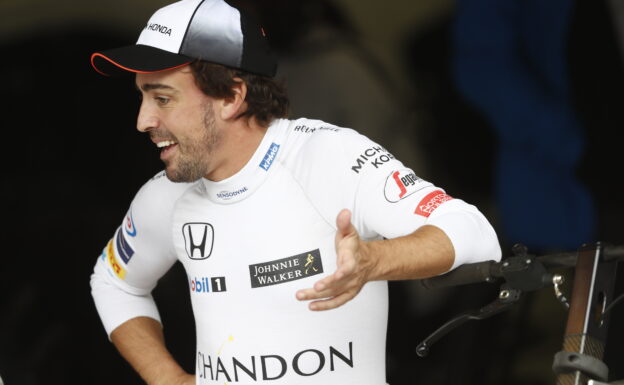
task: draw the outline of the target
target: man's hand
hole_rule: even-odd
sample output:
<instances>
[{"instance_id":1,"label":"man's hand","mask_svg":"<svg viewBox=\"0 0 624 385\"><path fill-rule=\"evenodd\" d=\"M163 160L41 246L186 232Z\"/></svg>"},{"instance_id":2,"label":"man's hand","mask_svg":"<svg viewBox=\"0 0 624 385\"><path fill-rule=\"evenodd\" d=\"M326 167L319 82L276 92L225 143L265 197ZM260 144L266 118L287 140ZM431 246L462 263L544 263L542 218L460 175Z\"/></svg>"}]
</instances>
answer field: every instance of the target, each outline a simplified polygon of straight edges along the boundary
<instances>
[{"instance_id":1,"label":"man's hand","mask_svg":"<svg viewBox=\"0 0 624 385\"><path fill-rule=\"evenodd\" d=\"M134 368L148 385L195 385L195 376L185 372L174 359L166 348L161 324L157 320L147 317L137 317L120 324L111 334L111 340L121 354Z\"/></svg>"},{"instance_id":2,"label":"man's hand","mask_svg":"<svg viewBox=\"0 0 624 385\"><path fill-rule=\"evenodd\" d=\"M336 222L337 228L335 243L337 259L337 268L334 273L315 283L314 288L299 290L296 295L298 300L315 300L308 306L312 310L328 310L341 306L356 296L367 281L373 266L372 258L368 255L366 242L362 241L351 222L351 212L345 208L338 214Z\"/></svg>"}]
</instances>

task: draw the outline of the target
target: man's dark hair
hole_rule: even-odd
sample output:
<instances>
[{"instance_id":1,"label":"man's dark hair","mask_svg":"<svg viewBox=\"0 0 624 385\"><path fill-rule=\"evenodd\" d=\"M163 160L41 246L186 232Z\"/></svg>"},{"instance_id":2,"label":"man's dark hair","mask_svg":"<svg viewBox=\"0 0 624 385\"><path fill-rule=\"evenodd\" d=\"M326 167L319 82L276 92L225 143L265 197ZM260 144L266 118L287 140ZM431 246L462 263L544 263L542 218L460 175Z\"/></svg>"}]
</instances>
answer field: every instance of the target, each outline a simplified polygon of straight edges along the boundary
<instances>
[{"instance_id":1,"label":"man's dark hair","mask_svg":"<svg viewBox=\"0 0 624 385\"><path fill-rule=\"evenodd\" d=\"M268 77L257 75L201 60L197 60L190 64L195 81L202 92L211 97L221 99L226 99L234 97L233 87L237 82L236 78L242 79L247 87L247 94L245 100L249 108L240 116L253 117L262 125L266 127L273 119L288 117L289 101L285 87L282 83Z\"/></svg>"}]
</instances>

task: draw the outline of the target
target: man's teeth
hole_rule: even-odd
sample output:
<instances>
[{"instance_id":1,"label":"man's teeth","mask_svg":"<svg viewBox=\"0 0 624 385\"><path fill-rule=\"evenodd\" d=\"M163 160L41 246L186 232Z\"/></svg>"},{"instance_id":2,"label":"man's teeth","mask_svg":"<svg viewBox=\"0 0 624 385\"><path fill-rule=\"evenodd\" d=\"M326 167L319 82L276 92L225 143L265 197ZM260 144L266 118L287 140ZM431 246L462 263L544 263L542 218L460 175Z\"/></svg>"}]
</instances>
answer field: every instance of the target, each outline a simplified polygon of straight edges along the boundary
<instances>
[{"instance_id":1,"label":"man's teeth","mask_svg":"<svg viewBox=\"0 0 624 385\"><path fill-rule=\"evenodd\" d=\"M175 144L177 143L173 141L160 141L162 142L158 142L157 145L158 148L161 148Z\"/></svg>"}]
</instances>

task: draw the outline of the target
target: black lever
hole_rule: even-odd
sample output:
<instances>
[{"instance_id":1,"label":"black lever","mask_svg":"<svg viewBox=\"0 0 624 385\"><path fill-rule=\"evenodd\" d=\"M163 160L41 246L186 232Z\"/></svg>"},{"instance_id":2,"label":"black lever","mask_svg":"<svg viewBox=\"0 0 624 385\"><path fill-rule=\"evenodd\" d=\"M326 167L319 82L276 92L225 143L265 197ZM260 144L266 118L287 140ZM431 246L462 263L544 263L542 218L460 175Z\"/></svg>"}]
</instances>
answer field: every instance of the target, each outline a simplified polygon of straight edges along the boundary
<instances>
[{"instance_id":1,"label":"black lever","mask_svg":"<svg viewBox=\"0 0 624 385\"><path fill-rule=\"evenodd\" d=\"M434 343L453 330L468 321L473 320L480 320L485 319L502 312L509 308L520 299L522 292L519 290L507 288L504 284L499 293L499 297L493 302L475 311L471 311L458 316L447 322L431 334L416 347L416 352L419 357L424 357L428 355L430 348Z\"/></svg>"},{"instance_id":2,"label":"black lever","mask_svg":"<svg viewBox=\"0 0 624 385\"><path fill-rule=\"evenodd\" d=\"M521 293L529 291L534 291L561 281L559 277L557 281L552 273L547 272L542 257L537 258L529 253L527 247L521 244L515 244L512 249L514 255L499 262L490 261L461 266L445 275L428 279L422 282L424 287L429 288L467 284L473 282L490 282L501 277L506 281L501 287L498 299L478 310L467 312L452 319L440 327L416 347L416 353L421 357L425 357L428 353L431 345L454 329L470 320L482 320L506 310L520 299ZM555 257L559 260L567 256L562 254ZM619 255L615 251L613 255Z\"/></svg>"}]
</instances>

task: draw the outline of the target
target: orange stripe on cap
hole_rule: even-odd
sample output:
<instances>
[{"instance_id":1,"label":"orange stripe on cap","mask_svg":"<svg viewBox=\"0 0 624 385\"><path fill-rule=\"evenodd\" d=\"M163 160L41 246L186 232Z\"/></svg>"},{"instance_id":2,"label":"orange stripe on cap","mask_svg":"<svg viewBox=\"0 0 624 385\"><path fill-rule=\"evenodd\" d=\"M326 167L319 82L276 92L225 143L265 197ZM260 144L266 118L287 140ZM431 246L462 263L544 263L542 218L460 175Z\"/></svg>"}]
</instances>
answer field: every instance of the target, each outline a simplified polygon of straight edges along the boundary
<instances>
[{"instance_id":1,"label":"orange stripe on cap","mask_svg":"<svg viewBox=\"0 0 624 385\"><path fill-rule=\"evenodd\" d=\"M190 61L176 66L163 69L154 71L144 71L132 69L126 67L103 55L99 53L93 53L91 57L91 63L93 68L99 73L105 76L111 76L101 71L100 71L94 63L95 57L100 57L108 61L114 65L124 70L135 73L142 73L146 74L151 73L156 73L174 69L182 67L187 65L191 63Z\"/></svg>"}]
</instances>

